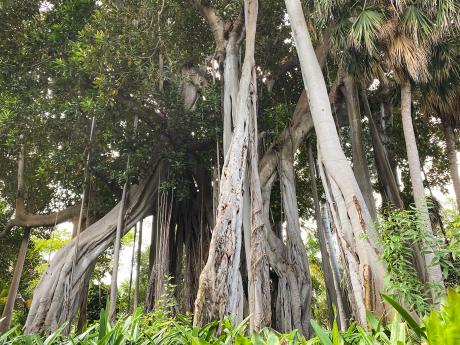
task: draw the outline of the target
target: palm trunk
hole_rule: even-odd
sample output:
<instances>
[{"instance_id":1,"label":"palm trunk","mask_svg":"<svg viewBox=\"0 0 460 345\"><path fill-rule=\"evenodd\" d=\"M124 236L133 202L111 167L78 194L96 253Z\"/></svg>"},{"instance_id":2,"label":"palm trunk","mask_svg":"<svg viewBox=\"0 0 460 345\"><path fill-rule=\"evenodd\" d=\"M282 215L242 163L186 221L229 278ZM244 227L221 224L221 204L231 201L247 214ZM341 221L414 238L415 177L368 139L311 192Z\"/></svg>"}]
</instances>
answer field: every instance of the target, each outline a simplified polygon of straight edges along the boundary
<instances>
[{"instance_id":1,"label":"palm trunk","mask_svg":"<svg viewBox=\"0 0 460 345\"><path fill-rule=\"evenodd\" d=\"M457 208L460 213L460 180L458 166L457 158L456 141L456 136L453 128L447 121L443 120L442 122L445 136L446 144L447 158L448 156L451 178L456 198Z\"/></svg>"},{"instance_id":2,"label":"palm trunk","mask_svg":"<svg viewBox=\"0 0 460 345\"><path fill-rule=\"evenodd\" d=\"M30 228L25 228L24 231L23 238L21 242L15 267L12 280L11 285L9 289L6 303L3 310L2 317L0 321L0 334L4 333L9 330L12 318L13 311L20 281L21 278L27 251L30 235Z\"/></svg>"},{"instance_id":3,"label":"palm trunk","mask_svg":"<svg viewBox=\"0 0 460 345\"><path fill-rule=\"evenodd\" d=\"M343 80L344 82L344 93L346 101L348 118L350 127L352 146L353 170L357 181L364 198L367 207L374 222L377 218L377 214L370 177L366 155L364 147L361 118L361 113L359 107L359 101L357 87L353 76L348 73L346 73Z\"/></svg>"},{"instance_id":4,"label":"palm trunk","mask_svg":"<svg viewBox=\"0 0 460 345\"><path fill-rule=\"evenodd\" d=\"M333 185L333 189L336 201L341 204L341 218L349 223L349 226L343 228L346 233L347 239L354 239L355 245L352 254L357 260L357 286L364 290L359 296L360 305L367 305L369 300L373 303L370 307L378 313L383 313L380 294L383 290L385 269L378 256L377 237L375 230L372 226L372 219L369 212L353 172L342 150L334 122L324 79L313 49L303 13L302 7L299 0L285 0L295 43L299 58L304 82L307 92L312 116L319 144L319 148L322 158L320 162L324 167L326 173ZM366 326L365 309L364 315L360 314L359 322ZM373 299L367 299L369 295Z\"/></svg>"},{"instance_id":5,"label":"palm trunk","mask_svg":"<svg viewBox=\"0 0 460 345\"><path fill-rule=\"evenodd\" d=\"M411 86L410 81L406 80L401 87L401 115L407 154L411 180L415 204L424 223L426 233L428 240L434 237L429 216L428 208L426 203L425 194L422 178L422 174L412 119L411 112ZM434 256L432 248L426 248L426 253L424 254L426 271L427 282L443 285L442 271L439 265L433 263ZM432 297L434 303L439 303L439 296L436 296L433 289Z\"/></svg>"}]
</instances>

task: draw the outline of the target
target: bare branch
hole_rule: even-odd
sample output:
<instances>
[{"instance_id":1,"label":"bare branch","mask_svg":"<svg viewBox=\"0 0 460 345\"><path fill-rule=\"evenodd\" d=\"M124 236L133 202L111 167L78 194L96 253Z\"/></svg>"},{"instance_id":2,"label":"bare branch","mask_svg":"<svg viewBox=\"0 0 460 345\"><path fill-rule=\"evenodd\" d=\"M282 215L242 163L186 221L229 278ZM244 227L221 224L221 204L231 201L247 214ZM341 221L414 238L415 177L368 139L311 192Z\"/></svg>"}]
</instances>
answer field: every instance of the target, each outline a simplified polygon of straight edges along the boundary
<instances>
[{"instance_id":1,"label":"bare branch","mask_svg":"<svg viewBox=\"0 0 460 345\"><path fill-rule=\"evenodd\" d=\"M213 8L209 6L202 0L190 0L191 2L198 10L208 23L211 29L216 45L216 51L224 51L225 44L224 31L224 22L220 16L216 12Z\"/></svg>"}]
</instances>

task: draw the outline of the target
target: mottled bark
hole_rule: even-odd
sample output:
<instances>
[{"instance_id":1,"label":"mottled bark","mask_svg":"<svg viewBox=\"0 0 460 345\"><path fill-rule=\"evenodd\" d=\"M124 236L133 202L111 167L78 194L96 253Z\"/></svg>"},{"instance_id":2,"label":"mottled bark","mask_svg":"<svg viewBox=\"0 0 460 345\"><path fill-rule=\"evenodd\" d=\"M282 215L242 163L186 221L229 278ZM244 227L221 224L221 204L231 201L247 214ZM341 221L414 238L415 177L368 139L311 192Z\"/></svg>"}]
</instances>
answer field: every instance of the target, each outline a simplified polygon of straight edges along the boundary
<instances>
[{"instance_id":1,"label":"mottled bark","mask_svg":"<svg viewBox=\"0 0 460 345\"><path fill-rule=\"evenodd\" d=\"M220 193L217 219L212 235L207 263L200 276L199 287L195 303L194 324L202 324L216 319L220 319L229 314L234 315L234 320L237 324L242 315L243 295L241 277L239 270L242 235L242 204L243 180L246 173L246 162L248 146L248 128L249 114L253 105L251 94L254 85L252 85L255 71L254 65L255 36L258 4L256 0L245 0L245 9L246 38L245 55L239 86L237 108L238 118L231 143L225 159L220 185Z\"/></svg>"},{"instance_id":2,"label":"mottled bark","mask_svg":"<svg viewBox=\"0 0 460 345\"><path fill-rule=\"evenodd\" d=\"M252 107L249 112L249 146L250 186L250 202L249 206L251 211L249 242L250 250L246 250L250 255L245 258L249 262L248 269L248 290L249 313L251 314L250 325L250 332L259 331L264 327L270 325L271 316L269 266L267 250L268 250L267 235L267 231L265 224L263 210L263 205L258 166L258 153L257 106L257 101L256 97L257 93L256 84L257 86L255 71L253 71L251 98Z\"/></svg>"},{"instance_id":3,"label":"mottled bark","mask_svg":"<svg viewBox=\"0 0 460 345\"><path fill-rule=\"evenodd\" d=\"M326 230L321 211L319 196L318 194L316 166L313 154L311 141L308 141L307 149L308 157L308 162L310 174L315 213L315 217L317 228L317 235L320 247L321 261L325 283L329 317L331 325L334 320L334 315L333 306L337 306L338 313L337 318L338 324L342 326L345 320L342 320L343 316L343 306L342 306L339 286L335 281L331 263L332 258L330 256L335 254L330 252L327 243L326 231L330 231L328 227Z\"/></svg>"},{"instance_id":4,"label":"mottled bark","mask_svg":"<svg viewBox=\"0 0 460 345\"><path fill-rule=\"evenodd\" d=\"M89 227L76 238L56 253L48 268L34 292L34 296L25 327L26 333L52 332L65 322L70 320L76 312L81 303L82 297L81 291L84 286L84 281L87 271L96 261L99 255L103 253L115 240L116 227L120 204L118 204L102 218ZM150 210L151 205L158 186L158 174L164 164L156 160L149 168L149 174L140 184L130 187L128 195L128 201L125 214L125 231L135 224L138 220L146 216ZM78 241L79 246L72 283L70 279L74 250ZM68 314L62 306L67 304L71 305ZM70 300L66 302L66 295Z\"/></svg>"}]
</instances>

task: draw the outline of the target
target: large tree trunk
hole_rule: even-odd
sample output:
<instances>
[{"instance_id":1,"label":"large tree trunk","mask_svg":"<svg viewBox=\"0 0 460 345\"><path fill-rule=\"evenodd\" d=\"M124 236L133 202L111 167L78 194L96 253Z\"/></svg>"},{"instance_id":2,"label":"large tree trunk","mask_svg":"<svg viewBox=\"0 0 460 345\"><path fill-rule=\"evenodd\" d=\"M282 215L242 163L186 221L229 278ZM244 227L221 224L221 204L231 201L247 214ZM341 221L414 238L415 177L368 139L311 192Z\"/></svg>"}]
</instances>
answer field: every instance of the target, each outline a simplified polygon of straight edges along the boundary
<instances>
[{"instance_id":1,"label":"large tree trunk","mask_svg":"<svg viewBox=\"0 0 460 345\"><path fill-rule=\"evenodd\" d=\"M12 316L13 311L17 295L19 285L22 274L23 269L26 256L30 235L30 228L25 228L22 240L19 249L18 256L14 270L11 284L8 293L6 304L5 304L0 322L0 334L6 332L10 327Z\"/></svg>"},{"instance_id":2,"label":"large tree trunk","mask_svg":"<svg viewBox=\"0 0 460 345\"><path fill-rule=\"evenodd\" d=\"M411 85L409 80L405 80L401 86L401 115L409 167L410 175L412 186L415 204L424 223L426 234L429 239L433 238L433 231L431 226L422 178L422 174L412 119L411 112ZM439 264L433 264L434 257L433 248L426 248L424 256L425 260L427 282L438 284L443 286L442 272ZM432 298L434 303L439 303L439 296L436 296L433 288ZM421 243L422 248L425 245Z\"/></svg>"},{"instance_id":3,"label":"large tree trunk","mask_svg":"<svg viewBox=\"0 0 460 345\"><path fill-rule=\"evenodd\" d=\"M453 128L447 121L443 120L442 121L445 136L446 144L447 158L448 156L450 172L456 198L457 208L460 213L460 180L458 166L457 158L456 141L456 136Z\"/></svg>"},{"instance_id":4,"label":"large tree trunk","mask_svg":"<svg viewBox=\"0 0 460 345\"><path fill-rule=\"evenodd\" d=\"M352 146L353 170L357 181L364 198L367 207L373 220L377 220L377 215L373 191L370 179L370 175L364 146L361 114L359 104L358 91L356 83L352 75L346 73L344 77L344 86L343 88L346 101L348 118L349 121Z\"/></svg>"},{"instance_id":5,"label":"large tree trunk","mask_svg":"<svg viewBox=\"0 0 460 345\"><path fill-rule=\"evenodd\" d=\"M254 68L255 36L258 4L256 0L245 0L246 46L245 55L239 87L237 109L238 119L229 149L226 155L220 186L220 193L217 219L212 235L207 263L200 276L199 287L195 303L194 324L202 324L217 319L221 319L226 315L230 314L235 316L236 323L242 316L243 291L241 277L239 270L242 235L242 204L243 182L246 171L246 163L248 144L248 127L249 115L252 105L251 96Z\"/></svg>"},{"instance_id":6,"label":"large tree trunk","mask_svg":"<svg viewBox=\"0 0 460 345\"><path fill-rule=\"evenodd\" d=\"M335 202L341 202L341 218L349 222L349 226L343 228L347 236L355 239L356 245L353 254L357 263L357 283L364 292L358 296L361 304L365 306L367 301L366 296L373 295L372 303L369 307L379 313L383 313L382 302L380 294L383 290L383 286L385 270L378 256L377 238L376 233L372 226L372 220L352 170L342 150L333 119L325 82L317 59L313 49L300 2L299 0L285 0L295 43L299 58L305 86L308 96L312 116L317 136L322 159L320 162L323 166L326 174L334 186ZM364 314L360 313L359 322L366 327L365 309Z\"/></svg>"},{"instance_id":7,"label":"large tree trunk","mask_svg":"<svg viewBox=\"0 0 460 345\"><path fill-rule=\"evenodd\" d=\"M302 240L301 235L295 184L295 176L293 164L293 154L290 154L286 157L281 156L281 161L279 165L279 171L282 197L287 226L286 225L287 244L287 257L295 273L299 290L298 303L301 307L298 315L294 315L295 327L305 335L309 334L311 311L311 305L312 289L309 265L305 245Z\"/></svg>"},{"instance_id":8,"label":"large tree trunk","mask_svg":"<svg viewBox=\"0 0 460 345\"><path fill-rule=\"evenodd\" d=\"M82 296L81 292L84 285L84 279L88 270L96 261L99 255L105 251L114 241L118 214L120 207L120 202L102 218L86 229L83 233L57 252L54 257L36 289L25 327L25 333L52 332L65 322L70 320L76 312L81 302ZM150 174L138 185L132 186L129 191L125 217L125 231L131 227L140 219L144 217L150 212L150 208L158 186L158 175L164 164L157 160L150 167ZM70 278L73 260L73 255L77 241L79 245L78 254L75 261L75 269L73 274L72 285ZM68 311L62 306L69 305Z\"/></svg>"}]
</instances>

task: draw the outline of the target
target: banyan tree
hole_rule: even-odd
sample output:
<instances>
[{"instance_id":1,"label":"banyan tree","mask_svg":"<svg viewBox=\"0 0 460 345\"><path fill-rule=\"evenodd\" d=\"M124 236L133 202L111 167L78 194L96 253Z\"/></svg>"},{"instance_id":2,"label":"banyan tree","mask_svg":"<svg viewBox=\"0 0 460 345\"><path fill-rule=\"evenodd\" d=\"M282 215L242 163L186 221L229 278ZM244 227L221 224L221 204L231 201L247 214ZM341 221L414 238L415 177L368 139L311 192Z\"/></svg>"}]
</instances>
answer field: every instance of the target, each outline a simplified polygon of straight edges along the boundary
<instances>
[{"instance_id":1,"label":"banyan tree","mask_svg":"<svg viewBox=\"0 0 460 345\"><path fill-rule=\"evenodd\" d=\"M406 143L414 202L428 216L421 171L423 164L416 149L411 106L428 118L441 118L457 201L460 187L456 157L458 74L458 39L455 52L439 45L440 37L455 37L450 28L422 23L438 40L419 37L417 23L408 23L410 11L426 11L424 19L455 15L456 8L444 11L423 1L410 5L402 1L271 1L148 0L118 1L27 1L27 5L9 3L3 31L24 45L21 53L4 37L1 65L2 107L11 120L0 133L6 140L2 148L9 183L0 184L14 202L14 213L1 231L1 236L24 231L1 331L8 329L30 235L69 220L75 226L72 240L53 255L34 292L24 330L29 333L48 333L79 318L84 325L89 282L99 257L114 248L110 316L117 313L117 277L121 237L137 226L138 242L134 283L134 303L148 312L163 304L165 294L174 296L177 311L193 313L193 324L201 325L230 315L236 324L251 314L250 329L255 332L266 326L286 333L294 329L308 337L315 299L302 219L306 207L315 220L330 319L336 317L342 330L352 318L366 328L366 310L385 318L388 310L382 299L386 269L376 227L378 208L375 196L380 194L382 209L406 208L398 167L402 164L391 143L396 134ZM439 266L434 261L429 247L422 256L419 242L410 246L414 265L422 282L443 284ZM145 300L139 300L141 242L146 240L142 219L153 216ZM9 51L22 54L20 63L10 63ZM404 131L394 134L393 122L401 118ZM426 216L424 231L433 235L431 224ZM426 95L421 106L410 97ZM443 66L430 61L430 54L437 55ZM413 66L418 56L423 66Z\"/></svg>"}]
</instances>

